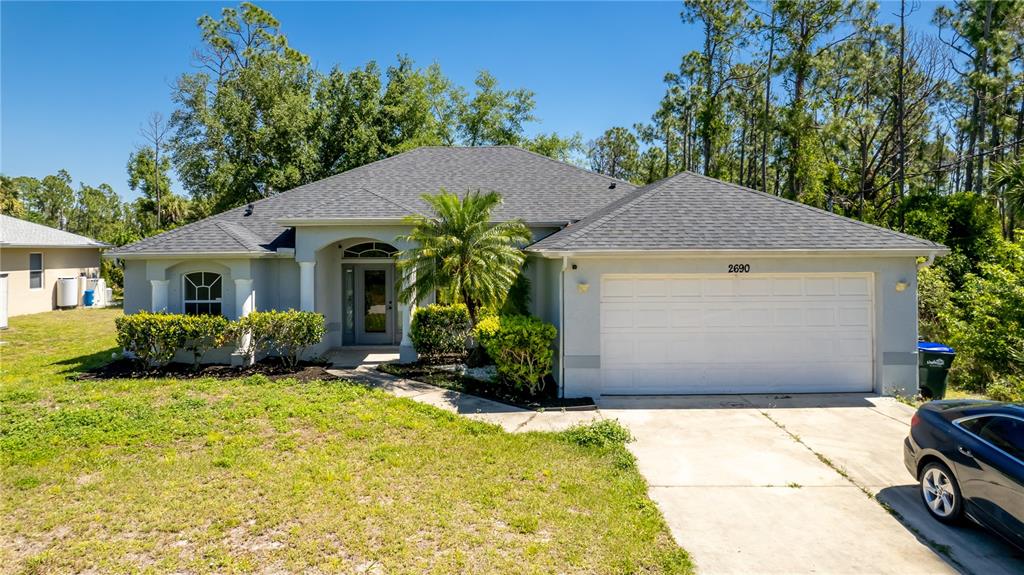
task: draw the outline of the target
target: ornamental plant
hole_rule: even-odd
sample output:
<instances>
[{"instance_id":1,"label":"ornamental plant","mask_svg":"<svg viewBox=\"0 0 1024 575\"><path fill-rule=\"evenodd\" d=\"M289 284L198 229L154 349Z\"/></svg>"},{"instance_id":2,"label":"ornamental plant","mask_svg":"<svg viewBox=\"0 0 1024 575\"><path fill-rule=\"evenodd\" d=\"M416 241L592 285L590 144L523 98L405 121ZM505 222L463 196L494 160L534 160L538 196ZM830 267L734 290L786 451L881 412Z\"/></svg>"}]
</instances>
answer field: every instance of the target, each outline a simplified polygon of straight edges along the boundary
<instances>
[{"instance_id":1,"label":"ornamental plant","mask_svg":"<svg viewBox=\"0 0 1024 575\"><path fill-rule=\"evenodd\" d=\"M545 377L551 373L553 353L552 344L557 334L555 326L532 317L520 315L508 315L504 316L490 316L480 320L474 331L475 337L495 362L500 379L518 390L534 395L543 389Z\"/></svg>"},{"instance_id":2,"label":"ornamental plant","mask_svg":"<svg viewBox=\"0 0 1024 575\"><path fill-rule=\"evenodd\" d=\"M326 333L325 319L322 314L306 311L289 310L284 312L268 312L275 314L273 340L275 348L287 367L295 367L304 352L307 348L320 342Z\"/></svg>"},{"instance_id":3,"label":"ornamental plant","mask_svg":"<svg viewBox=\"0 0 1024 575\"><path fill-rule=\"evenodd\" d=\"M221 315L178 315L170 317L175 317L183 340L183 348L193 353L193 368L198 369L201 363L202 357L211 349L220 346L223 338L229 327L229 320Z\"/></svg>"},{"instance_id":4,"label":"ornamental plant","mask_svg":"<svg viewBox=\"0 0 1024 575\"><path fill-rule=\"evenodd\" d=\"M464 304L441 305L433 304L424 307L416 308L411 320L410 337L420 360L426 363L435 362L446 357L461 357L465 355L467 342L471 329L470 319L467 308Z\"/></svg>"},{"instance_id":5,"label":"ornamental plant","mask_svg":"<svg viewBox=\"0 0 1024 575\"><path fill-rule=\"evenodd\" d=\"M170 363L178 349L182 348L185 342L185 335L181 327L180 316L163 313L140 312L135 314L120 316L115 321L117 332L117 342L124 350L133 354L139 363L146 367L162 367Z\"/></svg>"}]
</instances>

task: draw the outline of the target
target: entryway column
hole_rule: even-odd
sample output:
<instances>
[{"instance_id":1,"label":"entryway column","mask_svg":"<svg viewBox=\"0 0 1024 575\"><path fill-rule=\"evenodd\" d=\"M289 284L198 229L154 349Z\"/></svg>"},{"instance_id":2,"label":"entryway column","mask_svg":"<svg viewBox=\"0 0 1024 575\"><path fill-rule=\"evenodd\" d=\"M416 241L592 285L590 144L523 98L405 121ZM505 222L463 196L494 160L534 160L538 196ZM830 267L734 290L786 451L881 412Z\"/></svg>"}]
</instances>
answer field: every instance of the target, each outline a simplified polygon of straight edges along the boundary
<instances>
[{"instance_id":1,"label":"entryway column","mask_svg":"<svg viewBox=\"0 0 1024 575\"><path fill-rule=\"evenodd\" d=\"M300 310L305 311L314 311L315 305L314 293L315 277L315 261L299 261L300 271Z\"/></svg>"},{"instance_id":2,"label":"entryway column","mask_svg":"<svg viewBox=\"0 0 1024 575\"><path fill-rule=\"evenodd\" d=\"M255 292L253 288L253 279L247 278L235 278L235 312L236 318L241 318L255 311ZM247 350L251 342L251 334L247 332L243 332L240 337L237 348L231 355L231 363L234 366L245 365L248 363L248 357L240 350Z\"/></svg>"},{"instance_id":3,"label":"entryway column","mask_svg":"<svg viewBox=\"0 0 1024 575\"><path fill-rule=\"evenodd\" d=\"M402 316L402 336L399 350L400 354L399 359L400 363L411 363L416 361L417 355L413 346L411 338L411 319L416 307L416 302L408 303L402 302L400 309ZM410 284L414 284L416 279L415 270L410 272L409 280Z\"/></svg>"},{"instance_id":4,"label":"entryway column","mask_svg":"<svg viewBox=\"0 0 1024 575\"><path fill-rule=\"evenodd\" d=\"M169 280L150 280L151 286L151 312L166 312L168 307L168 290Z\"/></svg>"},{"instance_id":5,"label":"entryway column","mask_svg":"<svg viewBox=\"0 0 1024 575\"><path fill-rule=\"evenodd\" d=\"M239 318L243 317L255 310L255 292L253 288L253 279L245 278L234 278L235 288L235 315Z\"/></svg>"}]
</instances>

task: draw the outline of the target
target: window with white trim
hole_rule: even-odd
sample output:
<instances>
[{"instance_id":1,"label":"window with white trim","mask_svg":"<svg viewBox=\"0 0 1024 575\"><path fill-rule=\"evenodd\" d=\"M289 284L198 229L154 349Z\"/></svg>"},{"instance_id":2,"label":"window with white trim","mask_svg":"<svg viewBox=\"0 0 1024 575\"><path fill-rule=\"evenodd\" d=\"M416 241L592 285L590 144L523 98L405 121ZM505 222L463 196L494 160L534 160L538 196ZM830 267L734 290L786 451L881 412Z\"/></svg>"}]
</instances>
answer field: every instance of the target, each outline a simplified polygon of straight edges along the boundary
<instances>
[{"instance_id":1,"label":"window with white trim","mask_svg":"<svg viewBox=\"0 0 1024 575\"><path fill-rule=\"evenodd\" d=\"M29 253L29 289L39 289L43 288L44 279L43 254L41 253Z\"/></svg>"},{"instance_id":2,"label":"window with white trim","mask_svg":"<svg viewBox=\"0 0 1024 575\"><path fill-rule=\"evenodd\" d=\"M211 272L194 272L183 275L183 309L185 314L192 315L222 315L222 279L220 274Z\"/></svg>"}]
</instances>

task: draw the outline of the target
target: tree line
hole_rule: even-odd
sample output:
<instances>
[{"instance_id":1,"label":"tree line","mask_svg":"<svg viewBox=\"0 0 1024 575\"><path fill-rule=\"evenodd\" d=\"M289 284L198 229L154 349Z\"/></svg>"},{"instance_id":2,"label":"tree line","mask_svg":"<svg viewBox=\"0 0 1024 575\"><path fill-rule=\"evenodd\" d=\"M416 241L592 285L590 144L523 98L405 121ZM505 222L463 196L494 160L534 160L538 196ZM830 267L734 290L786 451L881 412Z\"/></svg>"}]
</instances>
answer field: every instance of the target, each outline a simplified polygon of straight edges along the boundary
<instances>
[{"instance_id":1,"label":"tree line","mask_svg":"<svg viewBox=\"0 0 1024 575\"><path fill-rule=\"evenodd\" d=\"M931 8L915 2L888 2L883 9L895 11L897 23L882 23L879 4L849 0L777 0L753 4L740 0L686 0L681 19L703 31L702 48L683 55L678 69L665 74L666 93L648 122L612 127L587 144L587 159L592 170L645 184L688 169L884 226L906 231L908 214L934 196L970 192L986 197L999 212L1002 235L1011 240L1024 210L1022 151L1024 147L1024 3L1019 1L959 0L951 7L939 6L933 13L934 33L909 29L905 20L914 12Z\"/></svg>"}]
</instances>

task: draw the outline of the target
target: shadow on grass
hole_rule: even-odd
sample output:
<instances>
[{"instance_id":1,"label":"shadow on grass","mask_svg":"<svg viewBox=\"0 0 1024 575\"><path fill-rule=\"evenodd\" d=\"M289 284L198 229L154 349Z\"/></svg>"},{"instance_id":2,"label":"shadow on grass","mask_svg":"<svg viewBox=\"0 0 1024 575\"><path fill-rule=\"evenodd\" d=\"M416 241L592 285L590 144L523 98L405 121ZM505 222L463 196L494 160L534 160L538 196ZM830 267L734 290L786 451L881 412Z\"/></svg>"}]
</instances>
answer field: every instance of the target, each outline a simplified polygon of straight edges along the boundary
<instances>
[{"instance_id":1,"label":"shadow on grass","mask_svg":"<svg viewBox=\"0 0 1024 575\"><path fill-rule=\"evenodd\" d=\"M69 374L78 373L99 367L107 364L111 362L115 359L115 354L119 351L119 347L112 347L89 354L57 361L50 365L66 366L58 373L65 374Z\"/></svg>"}]
</instances>

